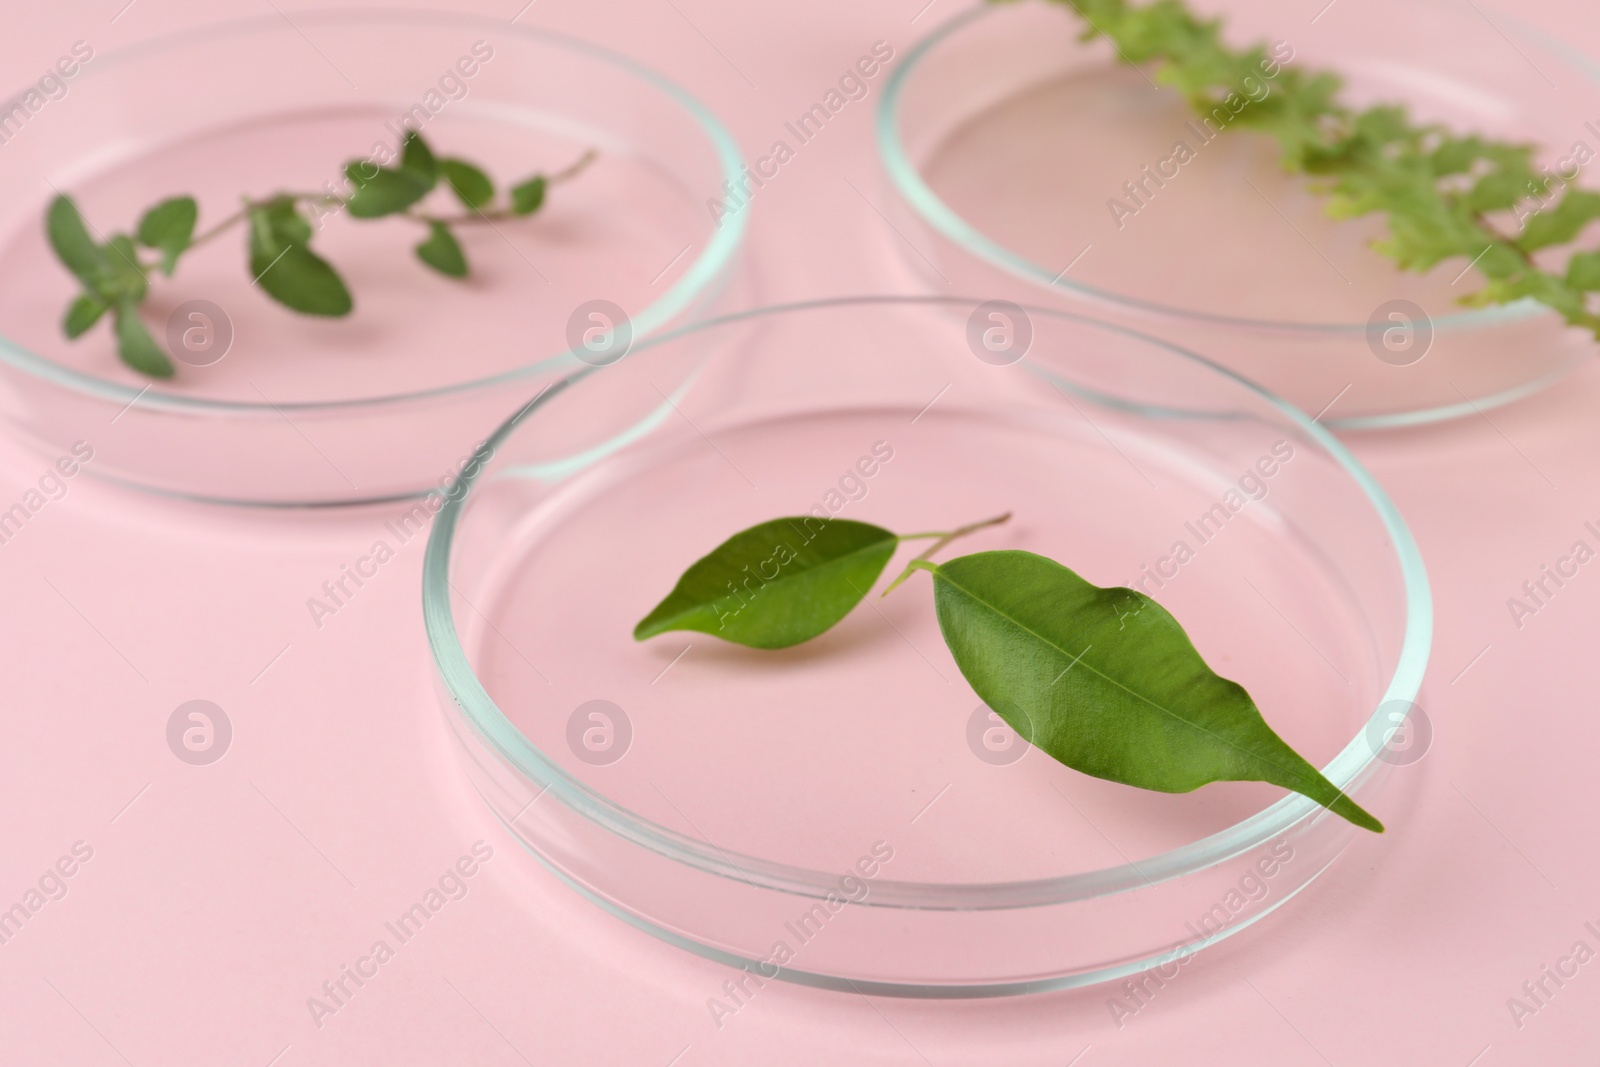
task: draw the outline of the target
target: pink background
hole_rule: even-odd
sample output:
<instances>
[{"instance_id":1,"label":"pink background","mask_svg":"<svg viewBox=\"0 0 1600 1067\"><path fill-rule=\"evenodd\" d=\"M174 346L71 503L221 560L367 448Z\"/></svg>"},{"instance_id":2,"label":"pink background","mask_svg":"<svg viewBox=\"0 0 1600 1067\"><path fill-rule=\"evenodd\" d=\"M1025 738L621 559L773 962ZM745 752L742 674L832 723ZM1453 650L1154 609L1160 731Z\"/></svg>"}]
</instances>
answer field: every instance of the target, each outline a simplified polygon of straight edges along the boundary
<instances>
[{"instance_id":1,"label":"pink background","mask_svg":"<svg viewBox=\"0 0 1600 1067\"><path fill-rule=\"evenodd\" d=\"M94 853L0 953L0 1064L14 1065L607 1064L1003 1064L1009 1067L1182 1063L1499 1065L1589 1063L1600 1042L1600 961L1587 964L1518 1028L1506 1002L1581 939L1600 949L1600 865L1595 849L1600 661L1593 648L1600 579L1587 568L1519 630L1505 603L1600 518L1600 365L1590 365L1556 390L1512 408L1432 430L1356 438L1355 447L1407 513L1430 566L1440 622L1423 704L1436 730L1432 748L1380 803L1390 833L1364 839L1285 912L1200 957L1119 1029L1106 1005L1111 988L973 1004L878 1000L771 984L718 1030L705 1007L730 973L608 918L554 881L495 826L458 771L435 701L419 615L420 538L410 543L337 615L315 628L305 600L373 541L389 511L271 516L169 505L80 478L1 549L0 657L7 689L0 761L0 903L18 899L79 840ZM903 51L960 5L917 1L746 5L716 0L537 0L519 20L600 40L657 68L707 101L755 155L878 39ZM748 262L758 301L915 289L894 234L874 210L884 197L871 142L872 97L850 107L754 200ZM0 60L18 86L82 38L99 50L221 17L272 13L271 4L155 0L74 2L9 11ZM463 900L450 904L336 1015L315 1026L305 1002L480 838L495 849ZM163 732L172 709L191 698L216 701L233 720L233 746L218 764L193 768L172 757ZM1600 54L1600 27L1576 0L1531 0L1519 16ZM45 471L46 461L0 440L0 506L9 506ZM462 0L457 7L510 20L523 0ZM1293 0L1311 19L1321 0Z\"/></svg>"}]
</instances>

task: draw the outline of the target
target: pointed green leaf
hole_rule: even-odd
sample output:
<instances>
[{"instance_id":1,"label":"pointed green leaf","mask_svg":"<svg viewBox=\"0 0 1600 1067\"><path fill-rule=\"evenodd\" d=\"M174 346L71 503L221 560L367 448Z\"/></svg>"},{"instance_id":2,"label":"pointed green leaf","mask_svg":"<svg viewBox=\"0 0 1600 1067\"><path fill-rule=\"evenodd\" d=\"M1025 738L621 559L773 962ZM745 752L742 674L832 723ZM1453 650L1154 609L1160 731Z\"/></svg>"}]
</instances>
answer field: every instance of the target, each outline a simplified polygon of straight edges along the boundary
<instances>
[{"instance_id":1,"label":"pointed green leaf","mask_svg":"<svg viewBox=\"0 0 1600 1067\"><path fill-rule=\"evenodd\" d=\"M334 268L315 254L303 242L283 240L284 223L281 217L275 222L269 210L259 210L251 212L250 225L249 264L252 277L264 292L290 309L306 314L337 317L349 314L354 303L345 284Z\"/></svg>"},{"instance_id":2,"label":"pointed green leaf","mask_svg":"<svg viewBox=\"0 0 1600 1067\"><path fill-rule=\"evenodd\" d=\"M355 187L347 202L347 210L356 218L376 218L404 211L427 195L434 183L407 169L375 168L363 161L354 161L346 166L346 175Z\"/></svg>"},{"instance_id":3,"label":"pointed green leaf","mask_svg":"<svg viewBox=\"0 0 1600 1067\"><path fill-rule=\"evenodd\" d=\"M47 234L52 248L60 261L86 286L92 286L105 267L105 255L90 234L74 201L66 195L58 195L52 202L47 214Z\"/></svg>"},{"instance_id":4,"label":"pointed green leaf","mask_svg":"<svg viewBox=\"0 0 1600 1067\"><path fill-rule=\"evenodd\" d=\"M470 209L478 209L492 200L495 191L493 182L487 174L476 166L459 159L445 159L438 163L443 176L463 205Z\"/></svg>"},{"instance_id":5,"label":"pointed green leaf","mask_svg":"<svg viewBox=\"0 0 1600 1067\"><path fill-rule=\"evenodd\" d=\"M170 277L178 258L190 245L196 224L198 208L195 200L187 195L166 200L147 211L139 222L136 235L140 244L162 251L162 272Z\"/></svg>"},{"instance_id":6,"label":"pointed green leaf","mask_svg":"<svg viewBox=\"0 0 1600 1067\"><path fill-rule=\"evenodd\" d=\"M518 215L529 215L539 210L544 200L548 183L544 176L539 175L511 188L510 193L513 212Z\"/></svg>"},{"instance_id":7,"label":"pointed green leaf","mask_svg":"<svg viewBox=\"0 0 1600 1067\"><path fill-rule=\"evenodd\" d=\"M77 297L69 307L63 322L63 332L68 339L75 339L85 333L97 323L109 306L96 296L85 294Z\"/></svg>"},{"instance_id":8,"label":"pointed green leaf","mask_svg":"<svg viewBox=\"0 0 1600 1067\"><path fill-rule=\"evenodd\" d=\"M404 140L402 150L401 168L425 182L430 190L437 181L438 166L430 148L418 132L410 130Z\"/></svg>"},{"instance_id":9,"label":"pointed green leaf","mask_svg":"<svg viewBox=\"0 0 1600 1067\"><path fill-rule=\"evenodd\" d=\"M688 568L669 595L638 624L633 634L638 641L672 630L694 630L754 648L775 649L793 646L823 633L846 615L870 589L895 551L899 539L886 529L849 520L797 516L769 521L737 533Z\"/></svg>"},{"instance_id":10,"label":"pointed green leaf","mask_svg":"<svg viewBox=\"0 0 1600 1067\"><path fill-rule=\"evenodd\" d=\"M1568 261L1566 276L1567 285L1582 291L1593 291L1600 290L1600 250L1574 254Z\"/></svg>"},{"instance_id":11,"label":"pointed green leaf","mask_svg":"<svg viewBox=\"0 0 1600 1067\"><path fill-rule=\"evenodd\" d=\"M443 274L453 277L465 277L468 272L468 266L459 243L448 227L441 223L435 222L430 224L431 233L429 238L415 247L416 254L424 263Z\"/></svg>"},{"instance_id":12,"label":"pointed green leaf","mask_svg":"<svg viewBox=\"0 0 1600 1067\"><path fill-rule=\"evenodd\" d=\"M974 553L941 565L921 564L934 574L938 622L959 668L982 700L1032 744L1062 763L1096 777L1163 792L1186 792L1218 780L1260 780L1302 793L1362 828L1380 832L1383 826L1330 783L1268 726L1245 689L1210 670L1175 619L1155 601L1131 589L1097 587L1047 557L1015 550Z\"/></svg>"},{"instance_id":13,"label":"pointed green leaf","mask_svg":"<svg viewBox=\"0 0 1600 1067\"><path fill-rule=\"evenodd\" d=\"M140 373L153 378L171 378L174 373L174 368L166 353L159 347L140 319L136 303L130 301L118 304L113 315L119 354L123 362Z\"/></svg>"}]
</instances>

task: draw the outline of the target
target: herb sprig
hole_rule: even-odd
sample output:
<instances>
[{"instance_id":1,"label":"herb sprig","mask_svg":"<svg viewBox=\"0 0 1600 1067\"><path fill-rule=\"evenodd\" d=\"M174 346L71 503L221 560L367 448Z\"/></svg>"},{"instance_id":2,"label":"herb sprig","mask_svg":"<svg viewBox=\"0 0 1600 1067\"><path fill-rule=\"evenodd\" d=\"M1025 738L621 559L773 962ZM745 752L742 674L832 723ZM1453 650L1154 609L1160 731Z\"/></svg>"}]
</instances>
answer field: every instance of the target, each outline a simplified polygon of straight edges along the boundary
<instances>
[{"instance_id":1,"label":"herb sprig","mask_svg":"<svg viewBox=\"0 0 1600 1067\"><path fill-rule=\"evenodd\" d=\"M1228 115L1231 122L1270 135L1278 142L1284 169L1313 178L1313 189L1328 197L1326 212L1337 219L1382 213L1389 233L1373 246L1403 270L1424 273L1445 260L1461 258L1485 276L1485 285L1459 300L1470 307L1503 304L1530 297L1560 313L1568 323L1600 335L1600 319L1593 294L1600 291L1600 250L1570 251L1559 269L1547 268L1540 253L1571 244L1600 213L1600 193L1578 188L1534 163L1535 145L1501 142L1413 121L1403 105L1378 105L1357 111L1338 102L1343 80L1334 72L1282 67L1273 92ZM1155 79L1178 90L1199 114L1208 114L1272 63L1265 46L1232 49L1221 38L1222 20L1199 18L1179 0L1158 0L1138 7L1123 0L1050 0L1072 8L1084 21L1083 41L1105 36L1128 65L1152 66Z\"/></svg>"},{"instance_id":2,"label":"herb sprig","mask_svg":"<svg viewBox=\"0 0 1600 1067\"><path fill-rule=\"evenodd\" d=\"M633 630L636 641L674 630L698 631L756 649L782 649L815 638L843 619L868 593L903 540L933 540L884 591L885 596L918 570L932 574L939 627L960 671L983 701L1036 748L1069 767L1097 777L1151 790L1180 794L1223 779L1262 781L1302 793L1360 828L1382 833L1382 824L1343 793L1272 730L1244 688L1212 672L1175 618L1150 597L1134 589L1097 587L1053 560L1025 551L986 551L935 564L930 557L954 540L1006 521L1010 514L948 531L906 536L853 520L798 516L772 520L738 532L688 568L668 595Z\"/></svg>"},{"instance_id":3,"label":"herb sprig","mask_svg":"<svg viewBox=\"0 0 1600 1067\"><path fill-rule=\"evenodd\" d=\"M360 221L396 216L426 227L426 237L413 248L419 261L449 278L466 278L470 269L456 229L529 217L543 206L549 187L576 176L596 158L592 149L556 174L536 174L508 188L501 199L494 182L481 167L458 157L438 158L418 132L408 131L393 166L353 159L343 169L352 191L347 195L282 191L263 198L243 197L241 208L204 231L197 232L198 205L192 196L178 196L158 203L143 214L132 234L114 233L98 241L71 196L58 195L47 210L46 231L53 251L84 288L67 309L61 328L68 339L80 338L110 312L119 355L130 368L155 379L172 377L174 366L138 314L154 274L170 277L184 254L242 225L246 229L248 270L256 285L277 303L302 314L333 317L349 315L355 303L339 271L309 247L323 217L343 211ZM423 210L422 201L441 184L448 186L465 211L448 215Z\"/></svg>"}]
</instances>

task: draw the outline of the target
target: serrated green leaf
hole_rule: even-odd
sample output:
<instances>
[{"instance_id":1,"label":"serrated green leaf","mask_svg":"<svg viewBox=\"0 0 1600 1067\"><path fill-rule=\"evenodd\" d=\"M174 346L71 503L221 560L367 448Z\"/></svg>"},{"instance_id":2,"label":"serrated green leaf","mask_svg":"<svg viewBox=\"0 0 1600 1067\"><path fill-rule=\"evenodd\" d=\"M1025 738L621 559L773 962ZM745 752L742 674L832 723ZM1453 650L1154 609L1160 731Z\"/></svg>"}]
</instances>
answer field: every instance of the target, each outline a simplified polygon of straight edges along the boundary
<instances>
[{"instance_id":1,"label":"serrated green leaf","mask_svg":"<svg viewBox=\"0 0 1600 1067\"><path fill-rule=\"evenodd\" d=\"M1600 194L1580 189L1567 191L1555 206L1541 211L1528 218L1521 233L1516 237L1516 244L1527 252L1572 241L1592 221L1600 216Z\"/></svg>"},{"instance_id":2,"label":"serrated green leaf","mask_svg":"<svg viewBox=\"0 0 1600 1067\"><path fill-rule=\"evenodd\" d=\"M488 175L476 166L459 159L443 159L439 164L442 175L463 205L470 209L478 209L492 200L495 192L494 184Z\"/></svg>"},{"instance_id":3,"label":"serrated green leaf","mask_svg":"<svg viewBox=\"0 0 1600 1067\"><path fill-rule=\"evenodd\" d=\"M108 305L97 297L89 294L84 294L77 297L68 308L63 321L63 333L69 339L76 339L93 327L107 310Z\"/></svg>"},{"instance_id":4,"label":"serrated green leaf","mask_svg":"<svg viewBox=\"0 0 1600 1067\"><path fill-rule=\"evenodd\" d=\"M1284 169L1314 176L1313 190L1327 197L1326 210L1334 219L1382 214L1389 232L1372 246L1403 270L1423 272L1459 255L1469 260L1488 249L1477 269L1492 283L1461 299L1477 307L1532 296L1559 310L1573 324L1593 329L1600 319L1582 307L1581 292L1564 277L1530 266L1522 253L1568 243L1600 214L1599 193L1571 189L1554 205L1554 192L1566 186L1535 167L1536 146L1456 134L1440 125L1414 122L1403 107L1383 104L1356 111L1340 103L1341 79L1333 72L1304 70L1277 58L1282 46L1233 48L1223 39L1220 20L1197 17L1181 0L1161 0L1137 5L1125 0L1055 0L1084 20L1083 40L1108 37L1122 61L1154 69L1154 80L1178 89L1201 116L1247 86L1246 77L1270 84L1270 89L1232 116L1231 125L1263 131L1278 140ZM1502 237L1498 215L1513 212L1527 217L1525 230L1512 244Z\"/></svg>"},{"instance_id":5,"label":"serrated green leaf","mask_svg":"<svg viewBox=\"0 0 1600 1067\"><path fill-rule=\"evenodd\" d=\"M167 355L154 340L140 318L136 302L128 301L117 305L114 312L114 323L119 355L123 362L136 371L149 377L161 379L173 377L175 369Z\"/></svg>"},{"instance_id":6,"label":"serrated green leaf","mask_svg":"<svg viewBox=\"0 0 1600 1067\"><path fill-rule=\"evenodd\" d=\"M178 257L190 246L197 220L198 208L195 200L187 195L163 201L146 212L138 224L136 235L139 243L162 252L161 270L168 276L172 275Z\"/></svg>"},{"instance_id":7,"label":"serrated green leaf","mask_svg":"<svg viewBox=\"0 0 1600 1067\"><path fill-rule=\"evenodd\" d=\"M345 205L353 217L366 219L382 217L404 211L423 198L432 189L433 181L425 179L408 169L376 168L363 161L353 161L345 167L347 176L355 188Z\"/></svg>"},{"instance_id":8,"label":"serrated green leaf","mask_svg":"<svg viewBox=\"0 0 1600 1067\"><path fill-rule=\"evenodd\" d=\"M437 181L438 167L433 153L419 133L410 129L402 145L401 168L425 182L430 190Z\"/></svg>"},{"instance_id":9,"label":"serrated green leaf","mask_svg":"<svg viewBox=\"0 0 1600 1067\"><path fill-rule=\"evenodd\" d=\"M837 623L865 596L894 553L899 538L881 527L849 520L799 516L768 521L737 533L688 568L668 595L634 628L635 639L641 641L668 631L687 630L705 632L731 642L762 649L785 648L813 638Z\"/></svg>"},{"instance_id":10,"label":"serrated green leaf","mask_svg":"<svg viewBox=\"0 0 1600 1067\"><path fill-rule=\"evenodd\" d=\"M300 231L279 210L259 209L250 213L249 267L256 284L269 296L290 309L306 314L335 317L347 315L354 303L345 284L333 267L310 250L303 241L285 238Z\"/></svg>"},{"instance_id":11,"label":"serrated green leaf","mask_svg":"<svg viewBox=\"0 0 1600 1067\"><path fill-rule=\"evenodd\" d=\"M105 267L105 255L90 233L75 202L67 195L58 195L51 203L47 213L47 234L52 248L59 260L86 286L92 286Z\"/></svg>"},{"instance_id":12,"label":"serrated green leaf","mask_svg":"<svg viewBox=\"0 0 1600 1067\"><path fill-rule=\"evenodd\" d=\"M530 215L539 210L544 201L547 187L547 179L539 174L511 188L510 193L512 210L514 214L523 216Z\"/></svg>"},{"instance_id":13,"label":"serrated green leaf","mask_svg":"<svg viewBox=\"0 0 1600 1067\"><path fill-rule=\"evenodd\" d=\"M1600 251L1576 253L1569 259L1566 272L1566 283L1573 288L1582 291L1600 291Z\"/></svg>"},{"instance_id":14,"label":"serrated green leaf","mask_svg":"<svg viewBox=\"0 0 1600 1067\"><path fill-rule=\"evenodd\" d=\"M1103 779L1164 792L1188 792L1213 781L1261 780L1302 793L1362 828L1382 832L1382 824L1348 798L1270 728L1245 690L1211 671L1176 620L1159 604L1135 590L1096 587L1057 562L1023 551L994 551L960 557L942 565L920 564L934 575L937 620L959 668L982 700L1038 749L1070 767Z\"/></svg>"},{"instance_id":15,"label":"serrated green leaf","mask_svg":"<svg viewBox=\"0 0 1600 1067\"><path fill-rule=\"evenodd\" d=\"M421 261L439 272L452 277L465 277L468 273L468 266L461 246L448 227L441 223L430 223L430 237L416 246L415 251Z\"/></svg>"}]
</instances>

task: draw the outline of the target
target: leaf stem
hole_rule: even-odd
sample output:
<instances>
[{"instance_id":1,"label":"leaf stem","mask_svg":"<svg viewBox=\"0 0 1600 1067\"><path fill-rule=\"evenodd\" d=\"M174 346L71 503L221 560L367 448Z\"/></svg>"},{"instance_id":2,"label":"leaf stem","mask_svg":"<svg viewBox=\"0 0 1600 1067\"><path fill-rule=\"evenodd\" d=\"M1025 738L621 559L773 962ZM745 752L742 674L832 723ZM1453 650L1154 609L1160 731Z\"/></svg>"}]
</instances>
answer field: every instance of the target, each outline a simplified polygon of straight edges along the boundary
<instances>
[{"instance_id":1,"label":"leaf stem","mask_svg":"<svg viewBox=\"0 0 1600 1067\"><path fill-rule=\"evenodd\" d=\"M591 147L584 152L578 159L561 170L554 173L546 179L547 185L558 184L577 176L598 158L598 150Z\"/></svg>"},{"instance_id":2,"label":"leaf stem","mask_svg":"<svg viewBox=\"0 0 1600 1067\"><path fill-rule=\"evenodd\" d=\"M481 211L455 216L440 216L408 210L397 214L426 224L463 225L509 220L521 217L508 207L485 212ZM276 197L263 200L244 199L244 207L194 237L187 247L192 248L206 243L247 219L249 212L264 206ZM546 185L555 185L578 176L598 158L598 149L588 148L574 162L546 177ZM299 203L318 203L328 206L345 206L348 202L347 198L321 193L294 192L282 194Z\"/></svg>"},{"instance_id":3,"label":"leaf stem","mask_svg":"<svg viewBox=\"0 0 1600 1067\"><path fill-rule=\"evenodd\" d=\"M902 573L887 587L881 597L885 597L913 574L915 570L920 569L918 565L929 560L931 556L952 542L979 530L1005 523L1013 516L1009 511L998 516L963 526L951 531L945 531L900 535L899 541L934 538L934 543L909 561Z\"/></svg>"}]
</instances>

